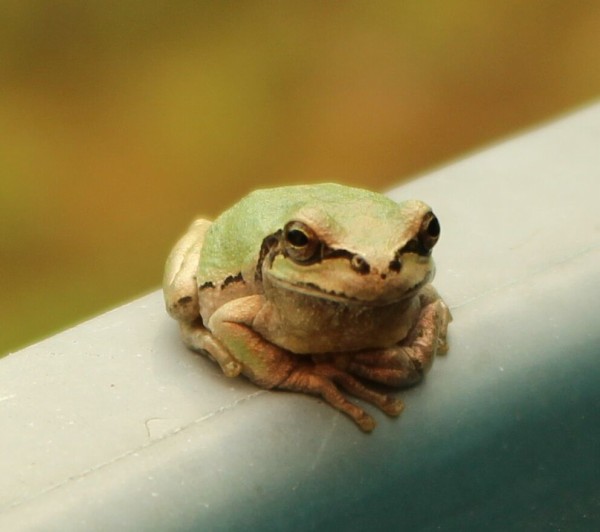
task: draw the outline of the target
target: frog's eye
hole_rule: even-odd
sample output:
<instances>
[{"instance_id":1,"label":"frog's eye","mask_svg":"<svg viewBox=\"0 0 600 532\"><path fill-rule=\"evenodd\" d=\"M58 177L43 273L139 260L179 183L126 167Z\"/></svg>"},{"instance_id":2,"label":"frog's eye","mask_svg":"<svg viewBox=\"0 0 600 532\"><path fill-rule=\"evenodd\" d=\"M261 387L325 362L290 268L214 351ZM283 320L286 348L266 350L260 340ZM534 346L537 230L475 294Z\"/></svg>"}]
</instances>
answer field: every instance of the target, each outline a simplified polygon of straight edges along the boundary
<instances>
[{"instance_id":1,"label":"frog's eye","mask_svg":"<svg viewBox=\"0 0 600 532\"><path fill-rule=\"evenodd\" d=\"M292 221L285 225L283 234L285 250L288 256L293 260L299 262L306 262L315 258L320 249L320 243L316 235L312 229L302 222Z\"/></svg>"},{"instance_id":2,"label":"frog's eye","mask_svg":"<svg viewBox=\"0 0 600 532\"><path fill-rule=\"evenodd\" d=\"M422 246L426 251L430 251L434 246L438 240L440 233L440 225L436 216L430 211L423 219L419 232L418 238Z\"/></svg>"},{"instance_id":3,"label":"frog's eye","mask_svg":"<svg viewBox=\"0 0 600 532\"><path fill-rule=\"evenodd\" d=\"M425 256L429 255L432 249L438 240L440 232L440 225L438 219L433 213L429 212L424 217L421 223L418 233L399 250L398 255L405 253L414 253ZM395 271L400 271L400 265L397 259L390 264L390 268Z\"/></svg>"}]
</instances>

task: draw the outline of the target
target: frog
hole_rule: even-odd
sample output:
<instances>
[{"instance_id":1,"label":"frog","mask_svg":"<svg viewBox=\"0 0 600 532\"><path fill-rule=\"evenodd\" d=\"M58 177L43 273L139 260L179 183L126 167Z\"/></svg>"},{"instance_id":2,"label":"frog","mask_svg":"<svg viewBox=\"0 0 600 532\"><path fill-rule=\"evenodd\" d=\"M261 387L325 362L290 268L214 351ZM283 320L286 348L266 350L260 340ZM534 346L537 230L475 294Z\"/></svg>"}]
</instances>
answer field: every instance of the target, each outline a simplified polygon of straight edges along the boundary
<instances>
[{"instance_id":1,"label":"frog","mask_svg":"<svg viewBox=\"0 0 600 532\"><path fill-rule=\"evenodd\" d=\"M431 283L435 273L432 251L440 236L440 222L429 206L418 199L396 202L381 193L335 183L305 184L255 190L213 220L198 217L171 250L164 268L163 291L167 313L178 322L182 340L187 347L211 358L228 378L243 375L262 389L299 392L317 396L352 419L361 430L368 433L376 427L375 419L360 403L370 403L389 416L398 416L405 406L394 392L419 383L431 366L436 355L447 352L447 329L452 317L448 307Z\"/></svg>"}]
</instances>

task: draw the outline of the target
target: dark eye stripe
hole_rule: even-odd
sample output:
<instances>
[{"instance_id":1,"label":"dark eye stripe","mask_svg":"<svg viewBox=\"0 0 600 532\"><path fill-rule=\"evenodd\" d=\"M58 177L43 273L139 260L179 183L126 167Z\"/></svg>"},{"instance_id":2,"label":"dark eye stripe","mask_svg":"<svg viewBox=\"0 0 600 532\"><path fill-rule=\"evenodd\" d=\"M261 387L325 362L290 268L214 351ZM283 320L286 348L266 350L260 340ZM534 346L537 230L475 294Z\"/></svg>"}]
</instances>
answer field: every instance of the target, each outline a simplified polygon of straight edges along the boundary
<instances>
[{"instance_id":1,"label":"dark eye stripe","mask_svg":"<svg viewBox=\"0 0 600 532\"><path fill-rule=\"evenodd\" d=\"M278 231L264 238L260 250L255 271L255 282L262 282L262 270L265 259L271 254L275 256L279 247L280 238L282 234L282 230L278 230Z\"/></svg>"}]
</instances>

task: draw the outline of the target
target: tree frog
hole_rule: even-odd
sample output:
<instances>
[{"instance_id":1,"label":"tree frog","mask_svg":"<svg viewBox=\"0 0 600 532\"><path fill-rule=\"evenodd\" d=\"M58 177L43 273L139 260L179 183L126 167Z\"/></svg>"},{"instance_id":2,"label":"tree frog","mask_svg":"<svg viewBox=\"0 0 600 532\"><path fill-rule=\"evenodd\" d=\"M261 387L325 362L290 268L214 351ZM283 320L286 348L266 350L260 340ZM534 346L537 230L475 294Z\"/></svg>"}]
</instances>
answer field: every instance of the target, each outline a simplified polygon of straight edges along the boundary
<instances>
[{"instance_id":1,"label":"tree frog","mask_svg":"<svg viewBox=\"0 0 600 532\"><path fill-rule=\"evenodd\" d=\"M374 429L375 421L364 409L347 399L346 393L373 404L392 417L402 412L403 402L382 390L382 386L403 387L419 382L437 354L446 351L446 331L451 318L448 308L430 283L435 273L431 252L440 234L440 224L429 206L417 199L397 203L379 193L328 183L255 190L213 221L197 218L172 250L166 264L163 287L167 311L179 324L183 341L190 349L208 354L229 378L242 374L265 389L284 389L317 395L348 416L366 433Z\"/></svg>"}]
</instances>

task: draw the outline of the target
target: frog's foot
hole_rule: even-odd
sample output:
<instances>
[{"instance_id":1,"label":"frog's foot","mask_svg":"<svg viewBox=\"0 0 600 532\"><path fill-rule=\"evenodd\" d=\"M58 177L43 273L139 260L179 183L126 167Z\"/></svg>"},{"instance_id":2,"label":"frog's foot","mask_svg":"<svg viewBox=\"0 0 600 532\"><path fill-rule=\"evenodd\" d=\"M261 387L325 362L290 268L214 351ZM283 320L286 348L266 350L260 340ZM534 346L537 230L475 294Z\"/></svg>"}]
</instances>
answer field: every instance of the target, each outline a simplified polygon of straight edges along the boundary
<instances>
[{"instance_id":1,"label":"frog's foot","mask_svg":"<svg viewBox=\"0 0 600 532\"><path fill-rule=\"evenodd\" d=\"M420 381L425 373L431 366L436 353L445 353L447 349L446 338L446 332L451 316L447 307L443 301L439 299L424 307L415 326L405 341L398 345L382 349L367 350L350 356L340 354L336 358L336 365L358 376L377 382L396 387L410 386Z\"/></svg>"},{"instance_id":2,"label":"frog's foot","mask_svg":"<svg viewBox=\"0 0 600 532\"><path fill-rule=\"evenodd\" d=\"M207 354L212 359L217 362L226 376L231 377L236 377L242 372L242 366L229 352L218 339L213 336L202 324L202 320L199 318L192 323L180 322L181 335L184 342L190 349Z\"/></svg>"},{"instance_id":3,"label":"frog's foot","mask_svg":"<svg viewBox=\"0 0 600 532\"><path fill-rule=\"evenodd\" d=\"M371 432L376 424L373 418L361 408L347 400L335 384L338 384L349 393L375 405L388 415L393 416L399 415L403 409L403 402L389 395L380 393L369 389L353 376L331 364L325 363L317 363L313 364L303 364L294 369L290 375L276 387L279 388L318 395L335 408L352 418L362 431Z\"/></svg>"}]
</instances>

